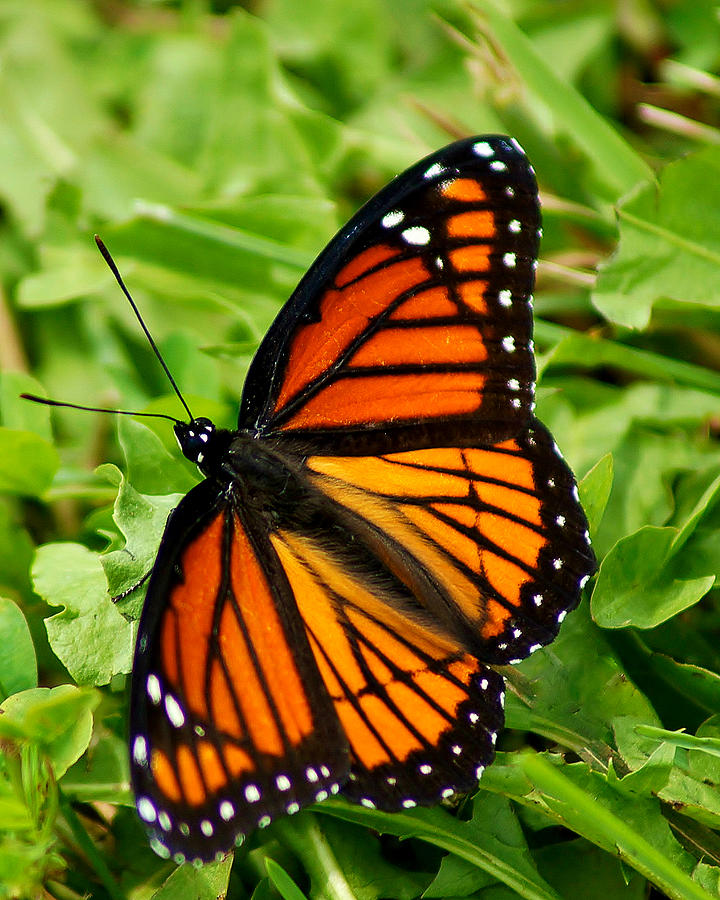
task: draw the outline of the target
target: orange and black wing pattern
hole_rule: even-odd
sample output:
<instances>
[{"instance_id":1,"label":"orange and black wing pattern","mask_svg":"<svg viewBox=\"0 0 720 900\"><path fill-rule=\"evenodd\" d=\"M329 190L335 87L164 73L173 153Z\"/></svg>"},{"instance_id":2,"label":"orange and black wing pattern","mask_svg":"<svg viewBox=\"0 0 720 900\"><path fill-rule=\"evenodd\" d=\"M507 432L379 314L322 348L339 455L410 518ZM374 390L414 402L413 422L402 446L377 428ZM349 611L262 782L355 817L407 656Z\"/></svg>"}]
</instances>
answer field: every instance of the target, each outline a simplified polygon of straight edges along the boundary
<instances>
[{"instance_id":1,"label":"orange and black wing pattern","mask_svg":"<svg viewBox=\"0 0 720 900\"><path fill-rule=\"evenodd\" d=\"M238 507L208 479L192 490L175 510L167 526L150 582L140 623L134 661L130 717L131 772L138 813L150 832L153 849L167 858L209 860L233 847L236 839L273 819L338 791L350 768L342 731L322 682L314 677L312 653L286 579L269 544L267 530L244 518Z\"/></svg>"},{"instance_id":2,"label":"orange and black wing pattern","mask_svg":"<svg viewBox=\"0 0 720 900\"><path fill-rule=\"evenodd\" d=\"M210 860L255 828L337 792L371 808L402 811L471 789L493 757L496 736L503 723L504 680L492 667L518 661L553 640L566 613L574 608L595 563L574 479L549 433L534 417L534 368L531 309L540 220L535 176L521 148L509 138L490 136L459 141L410 168L363 207L318 258L274 322L249 369L236 432L222 431L200 418L174 426L183 452L207 476L173 512L160 546L139 628L131 695L131 768L137 808L159 853L179 860Z\"/></svg>"},{"instance_id":3,"label":"orange and black wing pattern","mask_svg":"<svg viewBox=\"0 0 720 900\"><path fill-rule=\"evenodd\" d=\"M390 439L397 446L435 446L438 425L482 423L487 441L516 434L532 410L534 381L531 298L539 237L539 205L534 173L521 149L509 138L489 137L460 141L411 168L385 188L356 215L318 258L274 323L254 359L245 384L239 426L267 435L281 431L329 448L329 452L370 450Z\"/></svg>"},{"instance_id":4,"label":"orange and black wing pattern","mask_svg":"<svg viewBox=\"0 0 720 900\"><path fill-rule=\"evenodd\" d=\"M517 662L553 640L566 614L578 604L580 592L595 565L585 518L573 478L549 432L535 419L518 437L486 446L469 445L396 452L369 457L309 456L306 461L310 482L339 508L337 515L348 518L348 525L409 589L424 612L483 662L496 665Z\"/></svg>"}]
</instances>

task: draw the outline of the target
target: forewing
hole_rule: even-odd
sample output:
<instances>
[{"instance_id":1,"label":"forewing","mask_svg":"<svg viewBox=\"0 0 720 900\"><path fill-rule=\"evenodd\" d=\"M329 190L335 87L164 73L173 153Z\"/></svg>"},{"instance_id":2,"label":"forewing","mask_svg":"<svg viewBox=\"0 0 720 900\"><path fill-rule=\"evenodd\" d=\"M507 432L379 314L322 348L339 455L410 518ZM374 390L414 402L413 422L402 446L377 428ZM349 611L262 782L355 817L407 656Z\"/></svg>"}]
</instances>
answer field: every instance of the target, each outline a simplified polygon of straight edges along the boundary
<instances>
[{"instance_id":1,"label":"forewing","mask_svg":"<svg viewBox=\"0 0 720 900\"><path fill-rule=\"evenodd\" d=\"M518 661L553 640L565 615L578 604L581 588L595 567L585 517L579 502L574 479L547 430L535 419L520 436L485 447L470 445L388 453L378 457L313 455L306 460L311 482L350 517L351 527L396 576L404 582L426 612L450 634L455 634L483 663L498 664Z\"/></svg>"},{"instance_id":2,"label":"forewing","mask_svg":"<svg viewBox=\"0 0 720 900\"><path fill-rule=\"evenodd\" d=\"M460 141L423 160L388 185L351 220L315 262L273 324L250 368L241 405L240 426L267 435L278 431L312 439L315 449L325 446L332 452L375 452L380 446L436 446L444 440L436 424L482 422L488 442L515 435L527 420L532 407L534 386L530 305L539 235L539 208L534 174L522 150L512 139L493 136Z\"/></svg>"},{"instance_id":3,"label":"forewing","mask_svg":"<svg viewBox=\"0 0 720 900\"><path fill-rule=\"evenodd\" d=\"M191 491L170 518L153 572L140 624L133 671L130 718L131 771L138 812L151 833L151 843L160 854L177 858L209 860L231 848L238 837L282 814L294 812L317 797L335 792L348 773L348 751L330 700L320 678L286 578L263 529L238 512L227 493L208 480Z\"/></svg>"}]
</instances>

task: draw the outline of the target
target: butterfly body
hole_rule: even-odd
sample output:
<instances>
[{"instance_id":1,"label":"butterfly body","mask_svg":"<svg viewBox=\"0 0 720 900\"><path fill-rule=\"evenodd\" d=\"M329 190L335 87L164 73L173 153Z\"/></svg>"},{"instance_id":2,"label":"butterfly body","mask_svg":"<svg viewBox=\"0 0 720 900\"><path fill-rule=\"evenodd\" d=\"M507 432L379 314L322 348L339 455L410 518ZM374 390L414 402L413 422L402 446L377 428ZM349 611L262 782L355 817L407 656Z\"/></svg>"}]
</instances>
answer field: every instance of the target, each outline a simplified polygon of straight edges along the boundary
<instances>
[{"instance_id":1,"label":"butterfly body","mask_svg":"<svg viewBox=\"0 0 720 900\"><path fill-rule=\"evenodd\" d=\"M178 859L212 859L254 828L338 792L373 809L400 810L431 803L472 788L492 758L503 719L504 679L491 667L521 660L553 639L595 564L573 477L546 429L534 418L531 294L539 230L537 187L524 154L510 139L493 136L460 141L412 167L371 200L326 248L280 313L251 364L242 398L237 432L217 429L205 419L175 426L180 446L206 477L181 502L168 521L148 588L134 660L130 718L132 775L137 807L158 853Z\"/></svg>"}]
</instances>

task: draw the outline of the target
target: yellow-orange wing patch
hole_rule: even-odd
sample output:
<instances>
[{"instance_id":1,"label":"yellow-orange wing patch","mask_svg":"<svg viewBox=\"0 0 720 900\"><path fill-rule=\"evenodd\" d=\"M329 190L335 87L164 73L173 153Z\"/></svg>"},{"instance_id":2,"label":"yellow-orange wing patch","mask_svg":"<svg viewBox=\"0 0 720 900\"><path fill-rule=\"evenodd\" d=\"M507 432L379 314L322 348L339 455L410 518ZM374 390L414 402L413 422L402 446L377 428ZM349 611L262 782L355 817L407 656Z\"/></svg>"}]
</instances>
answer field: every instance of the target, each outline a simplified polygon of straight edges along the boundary
<instances>
[{"instance_id":1,"label":"yellow-orange wing patch","mask_svg":"<svg viewBox=\"0 0 720 900\"><path fill-rule=\"evenodd\" d=\"M495 664L517 661L553 639L565 614L577 604L581 586L594 565L585 519L572 478L547 431L535 421L520 437L488 446L447 447L389 453L376 457L312 456L306 461L313 483L351 516L351 521L395 575L407 585L434 620L443 624L447 634L457 635L481 660Z\"/></svg>"},{"instance_id":2,"label":"yellow-orange wing patch","mask_svg":"<svg viewBox=\"0 0 720 900\"><path fill-rule=\"evenodd\" d=\"M351 771L342 793L369 807L396 810L430 803L474 787L484 767L492 761L496 736L503 722L504 688L502 678L466 652L461 642L411 612L389 587L354 571L342 558L309 538L280 529L272 541L286 573L306 629L315 660L345 734L351 755Z\"/></svg>"}]
</instances>

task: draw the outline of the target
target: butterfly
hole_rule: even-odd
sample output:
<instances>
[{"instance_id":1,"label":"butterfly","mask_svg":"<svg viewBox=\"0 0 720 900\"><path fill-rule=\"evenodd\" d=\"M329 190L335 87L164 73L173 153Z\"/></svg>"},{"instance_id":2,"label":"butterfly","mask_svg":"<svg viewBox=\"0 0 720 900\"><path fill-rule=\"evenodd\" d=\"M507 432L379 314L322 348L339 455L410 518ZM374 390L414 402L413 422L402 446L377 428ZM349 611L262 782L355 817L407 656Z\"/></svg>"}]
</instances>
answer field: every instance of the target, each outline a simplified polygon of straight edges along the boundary
<instances>
[{"instance_id":1,"label":"butterfly","mask_svg":"<svg viewBox=\"0 0 720 900\"><path fill-rule=\"evenodd\" d=\"M596 565L575 481L548 431L535 419L531 297L540 232L539 200L534 173L519 144L505 136L483 136L458 141L417 163L386 186L358 212L321 253L270 327L249 368L234 432L199 417L173 426L182 451L205 476L172 512L159 546L139 624L130 696L130 758L136 807L157 853L178 862L218 859L254 829L337 793L369 808L394 811L436 803L477 786L503 724L504 682L494 667L521 660L553 640Z\"/></svg>"}]
</instances>

